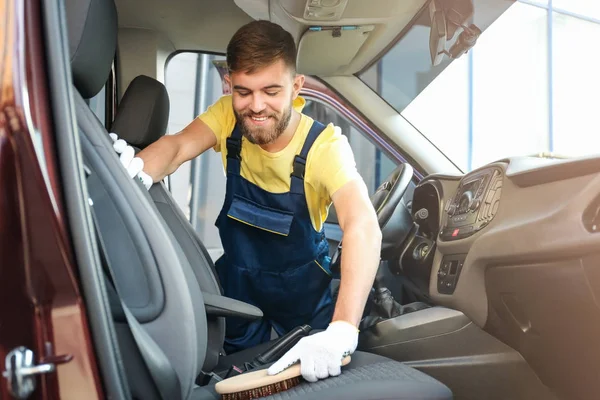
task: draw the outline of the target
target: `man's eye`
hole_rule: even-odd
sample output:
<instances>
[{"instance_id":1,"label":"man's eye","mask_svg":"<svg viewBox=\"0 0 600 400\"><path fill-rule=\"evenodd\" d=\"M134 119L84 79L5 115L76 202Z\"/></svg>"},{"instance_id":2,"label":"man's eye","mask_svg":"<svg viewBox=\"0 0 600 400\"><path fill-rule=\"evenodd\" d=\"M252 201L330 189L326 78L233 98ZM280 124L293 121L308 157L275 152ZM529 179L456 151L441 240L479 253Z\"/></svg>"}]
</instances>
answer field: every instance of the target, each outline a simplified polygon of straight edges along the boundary
<instances>
[{"instance_id":1,"label":"man's eye","mask_svg":"<svg viewBox=\"0 0 600 400\"><path fill-rule=\"evenodd\" d=\"M238 95L242 97L245 97L249 95L249 93L247 92L238 92Z\"/></svg>"},{"instance_id":2,"label":"man's eye","mask_svg":"<svg viewBox=\"0 0 600 400\"><path fill-rule=\"evenodd\" d=\"M272 97L276 96L279 92L266 92L267 95Z\"/></svg>"}]
</instances>

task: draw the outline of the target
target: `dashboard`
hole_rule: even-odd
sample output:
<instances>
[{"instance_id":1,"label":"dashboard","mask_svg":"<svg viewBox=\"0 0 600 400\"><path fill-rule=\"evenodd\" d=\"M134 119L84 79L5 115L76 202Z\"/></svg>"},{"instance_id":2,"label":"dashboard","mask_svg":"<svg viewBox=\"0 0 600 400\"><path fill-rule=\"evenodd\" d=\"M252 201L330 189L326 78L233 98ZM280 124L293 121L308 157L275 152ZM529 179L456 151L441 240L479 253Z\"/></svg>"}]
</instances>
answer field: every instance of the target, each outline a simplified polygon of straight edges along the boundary
<instances>
[{"instance_id":1,"label":"dashboard","mask_svg":"<svg viewBox=\"0 0 600 400\"><path fill-rule=\"evenodd\" d=\"M592 375L600 361L600 348L595 344L600 331L600 156L565 160L524 157L504 159L460 176L437 174L424 177L414 190L411 212L415 229L403 245L396 272L408 278L430 303L461 311L476 325L521 353L545 384L569 395L564 398L586 398L573 393L597 393Z\"/></svg>"},{"instance_id":2,"label":"dashboard","mask_svg":"<svg viewBox=\"0 0 600 400\"><path fill-rule=\"evenodd\" d=\"M432 303L460 309L482 328L488 322L489 301L486 275L491 267L552 260L552 256L564 258L569 251L577 253L587 246L600 248L600 235L592 234L600 230L600 157L570 160L560 160L523 157L500 160L461 176L437 174L425 177L415 188L412 207L413 220L418 229L405 243L396 271L405 275Z\"/></svg>"}]
</instances>

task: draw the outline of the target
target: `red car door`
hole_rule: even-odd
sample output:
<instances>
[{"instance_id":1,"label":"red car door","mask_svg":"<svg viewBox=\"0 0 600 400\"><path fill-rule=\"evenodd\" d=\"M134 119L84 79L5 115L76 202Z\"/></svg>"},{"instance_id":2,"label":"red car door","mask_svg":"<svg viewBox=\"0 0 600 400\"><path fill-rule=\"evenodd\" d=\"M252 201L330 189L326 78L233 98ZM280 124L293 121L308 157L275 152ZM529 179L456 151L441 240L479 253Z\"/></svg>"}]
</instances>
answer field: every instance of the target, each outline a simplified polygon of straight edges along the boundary
<instances>
[{"instance_id":1,"label":"red car door","mask_svg":"<svg viewBox=\"0 0 600 400\"><path fill-rule=\"evenodd\" d=\"M0 373L0 398L58 399L73 398L101 398L99 381L83 303L80 295L66 229L63 219L61 195L52 140L53 136L47 92L40 2L25 0L0 0Z\"/></svg>"}]
</instances>

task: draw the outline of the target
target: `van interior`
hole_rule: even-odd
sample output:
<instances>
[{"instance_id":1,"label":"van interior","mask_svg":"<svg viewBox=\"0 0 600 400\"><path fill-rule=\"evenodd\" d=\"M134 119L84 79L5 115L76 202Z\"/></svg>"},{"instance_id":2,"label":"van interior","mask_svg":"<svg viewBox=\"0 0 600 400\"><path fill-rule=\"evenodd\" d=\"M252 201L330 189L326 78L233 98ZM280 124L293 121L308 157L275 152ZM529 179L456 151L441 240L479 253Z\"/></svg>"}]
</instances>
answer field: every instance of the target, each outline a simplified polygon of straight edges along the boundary
<instances>
[{"instance_id":1,"label":"van interior","mask_svg":"<svg viewBox=\"0 0 600 400\"><path fill-rule=\"evenodd\" d=\"M600 211L600 158L588 157L565 159L508 156L465 173L369 85L364 76L375 72L378 60L400 42L405 60L419 59L426 66L419 82L407 81L421 90L476 45L478 37L515 3L506 0L66 0L43 4L51 91L57 145L68 219L99 370L107 398L160 399L219 399L213 386L237 368L246 371L266 368L309 331L305 326L262 345L233 354L224 353L225 317L236 316L252 320L263 317L260 308L224 296L214 267L215 249L208 247L189 214L203 213L190 203L199 190L214 190L201 184L202 163L192 163L186 175L171 176L148 189L126 174L108 133L116 133L139 151L168 133L169 122L181 112L166 81L168 64L181 54L211 55L215 69L224 58L228 40L240 26L254 19L268 19L288 29L297 43L298 72L308 77L302 95L315 104L325 104L363 133L363 139L390 160L386 174L370 193L383 233L381 263L361 325L359 347L340 376L302 384L268 399L356 399L500 400L533 399L568 400L597 398L600 351L594 342L600 332L598 254ZM334 262L343 257L342 238L332 206L326 229ZM191 85L181 76L182 91ZM412 35L417 26L425 35Z\"/></svg>"}]
</instances>

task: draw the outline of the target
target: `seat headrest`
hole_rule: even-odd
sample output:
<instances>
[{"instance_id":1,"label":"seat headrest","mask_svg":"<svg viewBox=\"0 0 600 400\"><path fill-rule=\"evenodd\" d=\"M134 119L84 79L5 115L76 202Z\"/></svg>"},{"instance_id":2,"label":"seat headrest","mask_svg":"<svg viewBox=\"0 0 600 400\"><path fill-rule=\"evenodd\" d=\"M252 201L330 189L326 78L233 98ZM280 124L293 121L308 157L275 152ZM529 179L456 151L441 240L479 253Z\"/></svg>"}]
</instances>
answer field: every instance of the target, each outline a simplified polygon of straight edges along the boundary
<instances>
[{"instance_id":1,"label":"seat headrest","mask_svg":"<svg viewBox=\"0 0 600 400\"><path fill-rule=\"evenodd\" d=\"M110 130L130 144L141 149L153 143L166 133L169 118L170 102L166 88L161 82L144 75L139 75L131 82L122 98L117 110L116 115Z\"/></svg>"},{"instance_id":2,"label":"seat headrest","mask_svg":"<svg viewBox=\"0 0 600 400\"><path fill-rule=\"evenodd\" d=\"M101 90L108 78L116 51L118 22L116 7L113 0L66 0L65 3L71 67L75 86L82 96L87 99L93 97Z\"/></svg>"}]
</instances>

